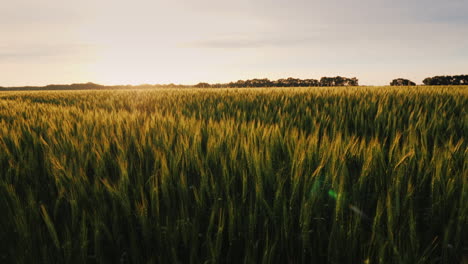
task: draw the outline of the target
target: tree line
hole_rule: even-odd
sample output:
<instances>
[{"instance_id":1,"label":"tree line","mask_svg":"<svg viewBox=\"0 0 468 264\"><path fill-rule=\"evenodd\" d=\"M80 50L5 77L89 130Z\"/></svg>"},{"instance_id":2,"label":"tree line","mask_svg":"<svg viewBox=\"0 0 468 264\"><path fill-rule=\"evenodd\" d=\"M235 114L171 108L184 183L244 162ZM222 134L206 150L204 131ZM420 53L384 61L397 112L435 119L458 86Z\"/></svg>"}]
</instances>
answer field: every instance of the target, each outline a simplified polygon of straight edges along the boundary
<instances>
[{"instance_id":1,"label":"tree line","mask_svg":"<svg viewBox=\"0 0 468 264\"><path fill-rule=\"evenodd\" d=\"M237 82L221 83L210 84L205 82L202 82L195 85L195 87L200 88L226 88L231 87L236 88L259 87L303 87L326 86L358 86L358 79L354 77L353 78L349 78L338 76L334 77L323 77L319 80L313 79L309 79L289 78L274 80L273 81L266 78L260 79L238 80Z\"/></svg>"},{"instance_id":2,"label":"tree line","mask_svg":"<svg viewBox=\"0 0 468 264\"><path fill-rule=\"evenodd\" d=\"M167 88L236 88L259 87L305 87L338 86L359 86L358 79L354 77L352 78L338 76L334 77L323 77L319 80L315 79L301 79L292 77L275 80L270 80L266 78L260 79L239 80L235 82L210 84L206 82L201 82L195 85L169 84L152 84L130 85L117 85L109 86L92 83L93 82L66 85L64 84L58 84L43 86L4 87L0 86L0 90L7 91L30 90L89 90L112 89L144 89ZM453 76L437 76L425 78L422 82L426 85L468 85L468 75L455 75ZM397 78L390 82L390 86L414 86L417 84L405 78Z\"/></svg>"},{"instance_id":3,"label":"tree line","mask_svg":"<svg viewBox=\"0 0 468 264\"><path fill-rule=\"evenodd\" d=\"M468 75L456 75L454 76L441 76L429 77L423 80L424 85L468 85Z\"/></svg>"}]
</instances>

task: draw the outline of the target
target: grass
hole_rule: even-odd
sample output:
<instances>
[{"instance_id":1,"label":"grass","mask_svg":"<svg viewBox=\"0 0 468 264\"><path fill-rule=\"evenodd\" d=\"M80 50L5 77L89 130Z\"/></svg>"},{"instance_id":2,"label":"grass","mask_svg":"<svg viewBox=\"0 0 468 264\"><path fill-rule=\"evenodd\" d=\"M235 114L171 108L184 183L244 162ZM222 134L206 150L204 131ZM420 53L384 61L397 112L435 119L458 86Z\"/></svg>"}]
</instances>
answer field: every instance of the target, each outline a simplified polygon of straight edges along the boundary
<instances>
[{"instance_id":1,"label":"grass","mask_svg":"<svg viewBox=\"0 0 468 264\"><path fill-rule=\"evenodd\" d=\"M0 228L0 263L322 263L459 263L468 245L468 151L466 137L468 129L468 87L378 87L255 89L177 89L167 90L0 92Z\"/></svg>"}]
</instances>

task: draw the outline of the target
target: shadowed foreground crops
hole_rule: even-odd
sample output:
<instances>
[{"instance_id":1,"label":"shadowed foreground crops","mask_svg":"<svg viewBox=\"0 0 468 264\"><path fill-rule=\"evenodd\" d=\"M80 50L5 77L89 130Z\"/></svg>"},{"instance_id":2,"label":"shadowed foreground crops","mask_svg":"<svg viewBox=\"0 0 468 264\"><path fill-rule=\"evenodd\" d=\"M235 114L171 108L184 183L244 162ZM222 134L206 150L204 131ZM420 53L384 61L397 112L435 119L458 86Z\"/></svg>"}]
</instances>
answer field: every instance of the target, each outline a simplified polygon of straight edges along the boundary
<instances>
[{"instance_id":1,"label":"shadowed foreground crops","mask_svg":"<svg viewBox=\"0 0 468 264\"><path fill-rule=\"evenodd\" d=\"M236 90L74 91L40 92L0 92L0 263L340 263L459 263L468 244L468 204L467 131L468 87L363 88L240 89Z\"/></svg>"}]
</instances>

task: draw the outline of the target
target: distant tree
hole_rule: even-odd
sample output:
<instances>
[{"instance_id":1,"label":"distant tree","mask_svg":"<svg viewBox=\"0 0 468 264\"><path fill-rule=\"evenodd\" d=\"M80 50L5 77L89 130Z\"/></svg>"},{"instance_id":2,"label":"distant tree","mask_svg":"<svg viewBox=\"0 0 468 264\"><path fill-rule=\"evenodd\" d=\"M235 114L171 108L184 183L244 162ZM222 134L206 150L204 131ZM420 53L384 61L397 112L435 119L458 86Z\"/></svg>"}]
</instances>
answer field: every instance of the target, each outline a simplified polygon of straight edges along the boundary
<instances>
[{"instance_id":1,"label":"distant tree","mask_svg":"<svg viewBox=\"0 0 468 264\"><path fill-rule=\"evenodd\" d=\"M209 88L212 86L208 83L205 82L201 82L197 84L194 86L197 88Z\"/></svg>"},{"instance_id":2,"label":"distant tree","mask_svg":"<svg viewBox=\"0 0 468 264\"><path fill-rule=\"evenodd\" d=\"M426 85L468 85L468 75L458 75L454 76L439 76L429 77L424 79L423 82Z\"/></svg>"},{"instance_id":3,"label":"distant tree","mask_svg":"<svg viewBox=\"0 0 468 264\"><path fill-rule=\"evenodd\" d=\"M322 77L320 80L320 86L334 86L335 84L335 78L329 77Z\"/></svg>"},{"instance_id":4,"label":"distant tree","mask_svg":"<svg viewBox=\"0 0 468 264\"><path fill-rule=\"evenodd\" d=\"M468 75L459 75L457 76L453 76L453 82L452 80L453 85L468 85Z\"/></svg>"},{"instance_id":5,"label":"distant tree","mask_svg":"<svg viewBox=\"0 0 468 264\"><path fill-rule=\"evenodd\" d=\"M428 77L424 79L423 82L425 85L432 85L432 78Z\"/></svg>"},{"instance_id":6,"label":"distant tree","mask_svg":"<svg viewBox=\"0 0 468 264\"><path fill-rule=\"evenodd\" d=\"M322 77L320 80L320 86L358 86L358 79L354 77L353 78L349 78L338 76L336 77Z\"/></svg>"},{"instance_id":7,"label":"distant tree","mask_svg":"<svg viewBox=\"0 0 468 264\"><path fill-rule=\"evenodd\" d=\"M266 78L262 78L264 79L251 79L244 81L242 81L242 87L271 87L273 86L273 82ZM240 82L239 80L238 82Z\"/></svg>"},{"instance_id":8,"label":"distant tree","mask_svg":"<svg viewBox=\"0 0 468 264\"><path fill-rule=\"evenodd\" d=\"M392 82L390 82L390 85L393 86L413 86L417 85L413 82L407 79L400 78L392 80Z\"/></svg>"},{"instance_id":9,"label":"distant tree","mask_svg":"<svg viewBox=\"0 0 468 264\"><path fill-rule=\"evenodd\" d=\"M242 80L238 80L235 84L234 82L234 87L236 87L240 88L247 87L246 85L247 85L246 81Z\"/></svg>"},{"instance_id":10,"label":"distant tree","mask_svg":"<svg viewBox=\"0 0 468 264\"><path fill-rule=\"evenodd\" d=\"M348 85L351 86L359 86L359 82L357 78L355 77L348 79Z\"/></svg>"},{"instance_id":11,"label":"distant tree","mask_svg":"<svg viewBox=\"0 0 468 264\"><path fill-rule=\"evenodd\" d=\"M285 80L284 81L284 82L287 88L288 87L293 87L298 86L299 80L295 78L290 77Z\"/></svg>"},{"instance_id":12,"label":"distant tree","mask_svg":"<svg viewBox=\"0 0 468 264\"><path fill-rule=\"evenodd\" d=\"M320 86L319 85L319 81L314 79L306 79L302 81L303 85L303 86L308 87Z\"/></svg>"},{"instance_id":13,"label":"distant tree","mask_svg":"<svg viewBox=\"0 0 468 264\"><path fill-rule=\"evenodd\" d=\"M279 79L275 82L277 87L288 87L288 85L286 79Z\"/></svg>"}]
</instances>

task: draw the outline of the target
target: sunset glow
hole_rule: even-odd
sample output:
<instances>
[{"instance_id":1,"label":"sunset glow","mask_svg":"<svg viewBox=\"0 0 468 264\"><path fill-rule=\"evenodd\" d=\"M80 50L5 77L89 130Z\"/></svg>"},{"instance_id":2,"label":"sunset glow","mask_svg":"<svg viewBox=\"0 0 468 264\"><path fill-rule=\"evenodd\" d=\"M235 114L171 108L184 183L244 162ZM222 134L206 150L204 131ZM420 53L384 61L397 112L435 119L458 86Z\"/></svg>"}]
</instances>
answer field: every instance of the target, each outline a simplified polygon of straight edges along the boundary
<instances>
[{"instance_id":1,"label":"sunset glow","mask_svg":"<svg viewBox=\"0 0 468 264\"><path fill-rule=\"evenodd\" d=\"M37 1L20 0L7 2L2 6L0 29L2 36L0 57L1 85L42 85L52 83L94 82L107 84L171 83L224 82L250 78L282 78L286 77L309 78L340 75L359 77L361 84L387 84L393 77L405 77L420 82L424 77L439 74L464 74L468 66L468 20L465 16L468 6L464 1L422 1L368 1L352 2L315 0L275 1L222 1L204 0L195 2L167 1L84 1L68 3L53 0ZM421 12L422 3L426 8Z\"/></svg>"}]
</instances>

